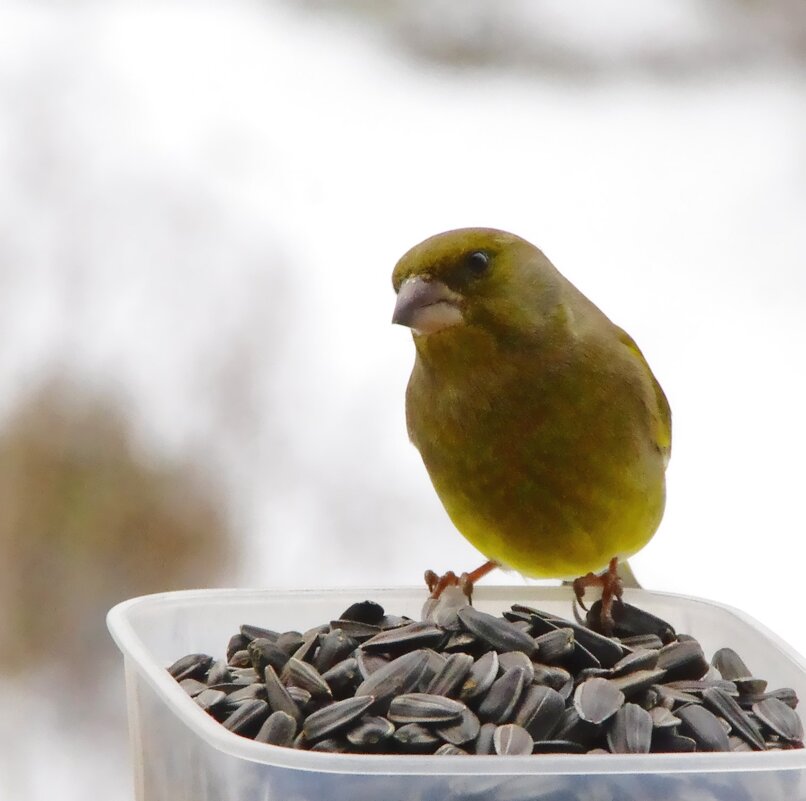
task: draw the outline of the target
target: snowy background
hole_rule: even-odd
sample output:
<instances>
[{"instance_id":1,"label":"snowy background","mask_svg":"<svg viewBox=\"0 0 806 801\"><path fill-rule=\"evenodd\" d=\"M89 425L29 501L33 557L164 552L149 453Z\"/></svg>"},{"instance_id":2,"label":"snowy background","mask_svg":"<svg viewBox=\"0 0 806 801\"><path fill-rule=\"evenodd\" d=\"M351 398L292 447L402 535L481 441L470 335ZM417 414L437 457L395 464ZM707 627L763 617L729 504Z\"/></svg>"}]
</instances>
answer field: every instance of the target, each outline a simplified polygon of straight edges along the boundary
<instances>
[{"instance_id":1,"label":"snowy background","mask_svg":"<svg viewBox=\"0 0 806 801\"><path fill-rule=\"evenodd\" d=\"M248 2L5 2L0 12L0 416L12 439L27 411L47 400L50 418L73 431L71 411L98 403L118 414L131 464L202 473L221 516L218 558L195 572L157 573L140 585L135 567L87 606L87 633L108 649L102 616L109 604L139 592L193 585L304 586L416 584L425 567L467 569L479 564L479 555L453 530L404 431L403 394L414 354L409 333L391 326L393 264L408 247L440 230L475 224L508 229L538 244L562 271L638 342L669 397L674 417L674 452L668 475L668 512L654 540L631 561L646 587L699 596L741 607L806 652L798 590L802 581L806 311L806 15L799 3L663 2L567 5L561 2ZM11 712L0 721L0 797L74 799L131 797L119 663L110 660L90 715L64 699L71 691L45 638L29 663L8 665L0 683ZM33 528L0 521L6 587L48 582L50 545L23 564L14 554L37 546ZM12 620L6 604L0 639L6 653L21 649L31 625ZM485 581L520 582L518 576L498 574ZM30 615L49 616L51 597ZM118 576L108 558L97 569Z\"/></svg>"}]
</instances>

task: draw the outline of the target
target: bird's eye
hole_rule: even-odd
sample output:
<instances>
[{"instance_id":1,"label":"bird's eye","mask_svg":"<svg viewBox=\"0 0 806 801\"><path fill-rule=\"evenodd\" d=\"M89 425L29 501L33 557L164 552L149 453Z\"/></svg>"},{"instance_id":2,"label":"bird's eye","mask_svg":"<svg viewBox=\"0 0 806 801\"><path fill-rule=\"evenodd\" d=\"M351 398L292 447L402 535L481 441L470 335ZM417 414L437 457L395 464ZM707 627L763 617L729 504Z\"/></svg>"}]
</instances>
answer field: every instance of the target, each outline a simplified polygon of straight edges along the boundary
<instances>
[{"instance_id":1,"label":"bird's eye","mask_svg":"<svg viewBox=\"0 0 806 801\"><path fill-rule=\"evenodd\" d=\"M474 251L469 254L466 259L467 266L472 274L476 276L479 276L486 272L490 264L490 259L489 254L484 251Z\"/></svg>"}]
</instances>

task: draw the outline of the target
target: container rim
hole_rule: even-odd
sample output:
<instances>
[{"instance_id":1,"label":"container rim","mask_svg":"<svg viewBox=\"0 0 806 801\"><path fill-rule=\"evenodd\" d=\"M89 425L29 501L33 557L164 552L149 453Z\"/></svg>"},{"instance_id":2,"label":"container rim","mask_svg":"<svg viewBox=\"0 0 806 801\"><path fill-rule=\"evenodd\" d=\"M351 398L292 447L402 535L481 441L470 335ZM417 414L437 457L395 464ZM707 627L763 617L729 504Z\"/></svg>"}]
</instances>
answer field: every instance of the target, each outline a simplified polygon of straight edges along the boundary
<instances>
[{"instance_id":1,"label":"container rim","mask_svg":"<svg viewBox=\"0 0 806 801\"><path fill-rule=\"evenodd\" d=\"M422 593L422 587L400 586L388 588L339 587L332 588L286 589L225 588L172 591L135 597L117 604L107 613L107 627L126 660L186 726L217 750L237 758L287 769L342 774L429 775L563 775L673 773L704 773L797 770L806 769L806 749L757 752L642 754L625 755L603 754L546 754L537 759L530 755L504 757L475 755L470 760L453 756L413 755L333 754L297 750L255 742L230 732L193 703L164 667L156 663L129 620L129 614L138 607L215 600L258 600L349 594L382 595L388 599ZM776 634L751 616L731 606L683 594L627 589L625 600L653 597L697 603L727 612L754 629L802 672L806 673L806 660ZM493 585L474 588L474 598L485 601L510 600L516 595L519 601L570 598L571 588L521 585Z\"/></svg>"}]
</instances>

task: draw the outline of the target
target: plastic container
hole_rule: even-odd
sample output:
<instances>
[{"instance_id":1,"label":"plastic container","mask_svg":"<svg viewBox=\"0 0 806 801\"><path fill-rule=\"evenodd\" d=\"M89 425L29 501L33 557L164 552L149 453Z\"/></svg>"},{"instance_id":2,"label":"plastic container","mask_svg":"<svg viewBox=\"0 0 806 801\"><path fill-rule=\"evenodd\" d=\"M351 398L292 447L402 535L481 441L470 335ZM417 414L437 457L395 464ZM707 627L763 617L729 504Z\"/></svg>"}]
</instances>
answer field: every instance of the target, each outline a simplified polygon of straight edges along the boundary
<instances>
[{"instance_id":1,"label":"plastic container","mask_svg":"<svg viewBox=\"0 0 806 801\"><path fill-rule=\"evenodd\" d=\"M196 706L164 669L178 657L191 652L206 652L221 658L229 638L245 622L282 630L303 630L334 618L352 602L371 597L392 613L418 617L425 593L419 588L383 590L291 591L218 590L177 592L136 598L115 606L108 615L108 627L124 655L137 801L451 801L455 799L495 799L499 801L633 801L684 799L688 801L806 801L806 750L760 752L639 755L452 756L343 755L305 752L261 744L232 734ZM768 679L770 688L790 686L806 699L806 662L775 635L743 613L717 604L692 598L634 590L625 592L625 599L670 621L679 631L695 635L709 657L720 646L735 648L757 677ZM528 603L567 617L571 612L570 592L565 588L525 587L477 587L473 604L496 614L515 602Z\"/></svg>"}]
</instances>

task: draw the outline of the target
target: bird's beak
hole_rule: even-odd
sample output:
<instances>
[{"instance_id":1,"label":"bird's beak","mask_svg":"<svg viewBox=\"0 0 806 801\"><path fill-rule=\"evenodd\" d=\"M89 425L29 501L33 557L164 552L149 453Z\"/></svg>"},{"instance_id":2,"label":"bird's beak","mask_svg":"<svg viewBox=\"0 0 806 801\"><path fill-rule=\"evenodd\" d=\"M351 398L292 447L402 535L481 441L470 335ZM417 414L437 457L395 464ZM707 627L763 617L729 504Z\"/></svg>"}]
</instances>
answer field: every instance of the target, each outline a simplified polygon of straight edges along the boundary
<instances>
[{"instance_id":1,"label":"bird's beak","mask_svg":"<svg viewBox=\"0 0 806 801\"><path fill-rule=\"evenodd\" d=\"M442 281L428 280L422 277L410 277L404 281L400 287L391 323L409 327L417 334L431 334L462 322L463 316L458 304L461 296L447 287Z\"/></svg>"}]
</instances>

